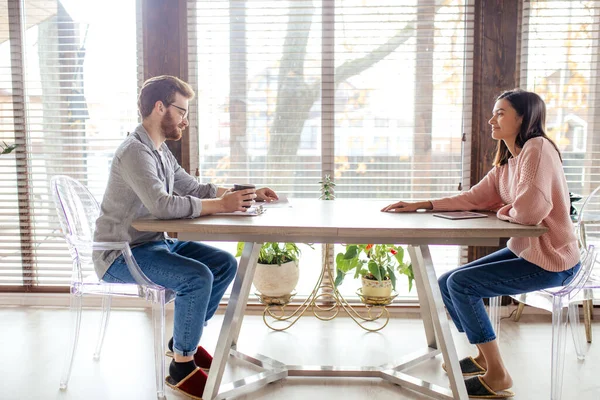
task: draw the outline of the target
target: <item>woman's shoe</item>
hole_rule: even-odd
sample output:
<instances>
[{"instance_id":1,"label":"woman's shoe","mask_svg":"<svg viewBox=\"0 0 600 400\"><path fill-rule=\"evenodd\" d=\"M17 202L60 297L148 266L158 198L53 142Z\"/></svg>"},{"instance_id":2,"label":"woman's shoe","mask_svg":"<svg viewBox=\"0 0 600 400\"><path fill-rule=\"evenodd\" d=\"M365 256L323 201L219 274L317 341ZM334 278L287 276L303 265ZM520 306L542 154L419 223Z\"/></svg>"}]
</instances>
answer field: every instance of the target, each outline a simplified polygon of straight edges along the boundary
<instances>
[{"instance_id":1,"label":"woman's shoe","mask_svg":"<svg viewBox=\"0 0 600 400\"><path fill-rule=\"evenodd\" d=\"M484 381L481 376L476 376L465 380L466 387L469 398L484 399L504 399L509 398L515 396L514 392L507 390L503 390L495 391L490 388Z\"/></svg>"},{"instance_id":2,"label":"woman's shoe","mask_svg":"<svg viewBox=\"0 0 600 400\"><path fill-rule=\"evenodd\" d=\"M473 376L482 375L486 373L486 369L476 362L474 358L469 356L460 360L459 362L461 369L463 377L469 377ZM445 363L442 363L442 369L447 372L446 368Z\"/></svg>"}]
</instances>

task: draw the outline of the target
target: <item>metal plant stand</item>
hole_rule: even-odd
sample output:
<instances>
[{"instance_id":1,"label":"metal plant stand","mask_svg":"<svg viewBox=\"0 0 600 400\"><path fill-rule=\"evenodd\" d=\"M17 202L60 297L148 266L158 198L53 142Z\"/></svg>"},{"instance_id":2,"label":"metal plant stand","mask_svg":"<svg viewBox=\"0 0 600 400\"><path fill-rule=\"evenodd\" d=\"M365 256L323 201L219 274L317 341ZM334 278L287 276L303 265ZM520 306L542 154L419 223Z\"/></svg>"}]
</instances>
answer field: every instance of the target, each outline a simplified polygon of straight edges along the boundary
<instances>
[{"instance_id":1,"label":"metal plant stand","mask_svg":"<svg viewBox=\"0 0 600 400\"><path fill-rule=\"evenodd\" d=\"M287 306L295 294L290 294L280 297L271 297L256 293L261 303L265 305L263 313L263 320L266 326L275 331L283 331L288 329L292 326L310 309L314 316L323 321L329 321L338 316L340 310L344 310L355 323L365 330L371 332L379 331L387 326L390 316L387 307L397 295L396 293L389 297L375 297L363 296L359 289L357 293L366 307L366 312L361 313L349 304L335 286L330 263L324 263L320 275L311 293L301 305L291 311Z\"/></svg>"}]
</instances>

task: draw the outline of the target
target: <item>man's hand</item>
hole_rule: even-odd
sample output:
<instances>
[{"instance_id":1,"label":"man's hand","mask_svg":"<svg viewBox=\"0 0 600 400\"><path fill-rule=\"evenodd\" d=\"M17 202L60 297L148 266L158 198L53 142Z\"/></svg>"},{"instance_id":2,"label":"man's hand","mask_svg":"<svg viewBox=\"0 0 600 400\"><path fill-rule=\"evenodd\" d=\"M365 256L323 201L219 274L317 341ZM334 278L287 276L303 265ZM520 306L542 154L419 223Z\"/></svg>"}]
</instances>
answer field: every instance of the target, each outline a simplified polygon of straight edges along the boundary
<instances>
[{"instance_id":1,"label":"man's hand","mask_svg":"<svg viewBox=\"0 0 600 400\"><path fill-rule=\"evenodd\" d=\"M219 199L222 207L220 212L247 211L248 207L252 206L257 195L257 191L253 189L245 189L243 190L234 191L230 190L226 191Z\"/></svg>"},{"instance_id":2,"label":"man's hand","mask_svg":"<svg viewBox=\"0 0 600 400\"><path fill-rule=\"evenodd\" d=\"M399 201L399 202L391 204L385 207L380 211L385 212L397 212L395 213L404 212L414 212L420 209L433 209L433 205L429 201L423 202L407 202Z\"/></svg>"},{"instance_id":3,"label":"man's hand","mask_svg":"<svg viewBox=\"0 0 600 400\"><path fill-rule=\"evenodd\" d=\"M276 200L278 200L278 197L276 193L271 189L267 187L256 190L256 194L257 200L261 201L270 202Z\"/></svg>"}]
</instances>

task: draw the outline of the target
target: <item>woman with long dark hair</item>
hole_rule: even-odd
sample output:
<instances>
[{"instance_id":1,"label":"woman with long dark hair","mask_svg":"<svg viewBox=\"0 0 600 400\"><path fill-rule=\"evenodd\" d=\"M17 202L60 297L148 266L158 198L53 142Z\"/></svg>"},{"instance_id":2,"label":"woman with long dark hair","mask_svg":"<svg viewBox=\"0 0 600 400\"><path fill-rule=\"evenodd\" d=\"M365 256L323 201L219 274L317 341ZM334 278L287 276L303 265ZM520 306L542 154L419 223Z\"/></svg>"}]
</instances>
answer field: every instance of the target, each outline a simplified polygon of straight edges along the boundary
<instances>
[{"instance_id":1,"label":"woman with long dark hair","mask_svg":"<svg viewBox=\"0 0 600 400\"><path fill-rule=\"evenodd\" d=\"M495 210L499 219L526 225L545 225L549 231L537 238L510 238L506 248L444 274L439 279L443 300L452 319L459 331L466 333L469 341L477 346L478 356L461 359L460 364L464 376L471 376L465 382L469 396L483 398L506 398L514 395L509 389L512 385L512 379L502 360L495 334L483 304L483 298L517 294L564 285L571 281L579 269L579 248L569 215L569 193L559 150L555 144L545 133L545 103L537 94L517 89L501 93L494 106L493 115L489 121L492 137L498 141L494 167L482 180L468 191L455 196L424 202L398 202L383 208L383 212L413 212L420 208L441 211Z\"/></svg>"}]
</instances>

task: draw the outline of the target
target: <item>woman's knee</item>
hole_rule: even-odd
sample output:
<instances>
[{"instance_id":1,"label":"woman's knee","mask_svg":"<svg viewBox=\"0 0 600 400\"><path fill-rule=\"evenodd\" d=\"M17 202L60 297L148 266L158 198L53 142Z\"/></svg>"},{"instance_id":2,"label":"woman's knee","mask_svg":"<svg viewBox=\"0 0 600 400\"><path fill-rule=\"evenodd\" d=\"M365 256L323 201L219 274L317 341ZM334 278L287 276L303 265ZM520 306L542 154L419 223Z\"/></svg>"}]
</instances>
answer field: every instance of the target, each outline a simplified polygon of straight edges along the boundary
<instances>
[{"instance_id":1,"label":"woman's knee","mask_svg":"<svg viewBox=\"0 0 600 400\"><path fill-rule=\"evenodd\" d=\"M450 271L443 274L438 278L438 282L440 289L443 293L448 293L448 280L454 271Z\"/></svg>"},{"instance_id":2,"label":"woman's knee","mask_svg":"<svg viewBox=\"0 0 600 400\"><path fill-rule=\"evenodd\" d=\"M446 281L447 287L449 292L455 292L465 293L465 289L471 288L471 282L468 281L468 273L465 273L465 271L458 270L450 274Z\"/></svg>"}]
</instances>

